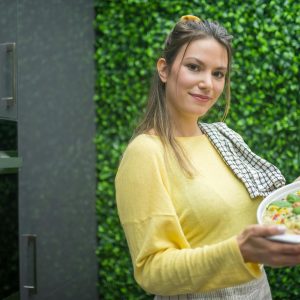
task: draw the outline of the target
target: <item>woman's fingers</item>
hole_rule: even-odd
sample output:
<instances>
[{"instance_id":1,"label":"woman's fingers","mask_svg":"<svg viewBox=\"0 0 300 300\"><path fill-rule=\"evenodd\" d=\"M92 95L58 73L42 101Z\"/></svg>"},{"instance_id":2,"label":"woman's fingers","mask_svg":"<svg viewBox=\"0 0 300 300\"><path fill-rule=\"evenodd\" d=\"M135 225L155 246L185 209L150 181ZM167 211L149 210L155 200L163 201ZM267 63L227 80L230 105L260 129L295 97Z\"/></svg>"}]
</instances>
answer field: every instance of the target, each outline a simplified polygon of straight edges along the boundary
<instances>
[{"instance_id":1,"label":"woman's fingers","mask_svg":"<svg viewBox=\"0 0 300 300\"><path fill-rule=\"evenodd\" d=\"M245 262L262 263L266 265L275 267L292 266L300 264L300 244L292 244L276 242L271 240L267 239L268 236L283 234L285 230L284 226L271 226L251 225L244 230L241 234L237 236L237 240L240 248L240 250Z\"/></svg>"},{"instance_id":2,"label":"woman's fingers","mask_svg":"<svg viewBox=\"0 0 300 300\"><path fill-rule=\"evenodd\" d=\"M283 255L299 255L300 257L300 244L286 243L277 242L273 242L272 244L276 245L271 247L276 249L275 250L275 251Z\"/></svg>"},{"instance_id":3,"label":"woman's fingers","mask_svg":"<svg viewBox=\"0 0 300 300\"><path fill-rule=\"evenodd\" d=\"M270 253L265 262L264 265L272 267L289 267L294 266L300 264L300 254L282 254L278 253L274 254L275 253Z\"/></svg>"},{"instance_id":4,"label":"woman's fingers","mask_svg":"<svg viewBox=\"0 0 300 300\"><path fill-rule=\"evenodd\" d=\"M273 225L269 226L259 225L250 225L243 231L250 236L264 237L281 234L284 234L286 229L284 225Z\"/></svg>"}]
</instances>

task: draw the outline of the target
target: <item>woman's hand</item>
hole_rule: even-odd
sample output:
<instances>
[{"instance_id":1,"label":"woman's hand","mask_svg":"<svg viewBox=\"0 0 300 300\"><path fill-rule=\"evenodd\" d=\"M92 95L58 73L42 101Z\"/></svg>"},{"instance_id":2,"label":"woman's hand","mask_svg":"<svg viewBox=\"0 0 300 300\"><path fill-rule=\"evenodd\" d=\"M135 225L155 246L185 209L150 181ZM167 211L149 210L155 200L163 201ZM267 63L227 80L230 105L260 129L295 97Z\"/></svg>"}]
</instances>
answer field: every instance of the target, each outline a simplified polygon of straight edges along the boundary
<instances>
[{"instance_id":1,"label":"woman's hand","mask_svg":"<svg viewBox=\"0 0 300 300\"><path fill-rule=\"evenodd\" d=\"M283 234L285 230L283 226L275 226L253 225L249 225L243 232L237 236L237 239L240 250L245 262L261 263L267 266L276 267L283 267L292 266L300 264L300 244L282 243L269 240L266 237L273 235Z\"/></svg>"}]
</instances>

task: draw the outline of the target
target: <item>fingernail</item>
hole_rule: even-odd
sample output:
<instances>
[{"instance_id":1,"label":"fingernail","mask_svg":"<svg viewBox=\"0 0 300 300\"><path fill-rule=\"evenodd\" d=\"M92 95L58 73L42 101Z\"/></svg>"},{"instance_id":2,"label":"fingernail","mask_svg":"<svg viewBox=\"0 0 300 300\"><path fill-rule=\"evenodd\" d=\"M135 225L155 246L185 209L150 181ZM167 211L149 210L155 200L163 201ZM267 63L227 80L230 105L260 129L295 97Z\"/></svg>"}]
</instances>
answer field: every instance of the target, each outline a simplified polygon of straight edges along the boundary
<instances>
[{"instance_id":1,"label":"fingernail","mask_svg":"<svg viewBox=\"0 0 300 300\"><path fill-rule=\"evenodd\" d=\"M276 227L279 232L283 233L287 230L286 229L285 225L277 225Z\"/></svg>"}]
</instances>

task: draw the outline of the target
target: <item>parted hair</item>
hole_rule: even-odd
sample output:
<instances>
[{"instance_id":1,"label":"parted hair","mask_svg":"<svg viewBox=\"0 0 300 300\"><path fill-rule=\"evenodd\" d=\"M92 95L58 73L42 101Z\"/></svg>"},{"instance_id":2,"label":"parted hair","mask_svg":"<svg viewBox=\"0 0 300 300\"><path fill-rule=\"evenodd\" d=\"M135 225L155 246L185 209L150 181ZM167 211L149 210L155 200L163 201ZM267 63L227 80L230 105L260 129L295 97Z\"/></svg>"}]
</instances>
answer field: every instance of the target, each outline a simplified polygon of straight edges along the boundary
<instances>
[{"instance_id":1,"label":"parted hair","mask_svg":"<svg viewBox=\"0 0 300 300\"><path fill-rule=\"evenodd\" d=\"M226 48L228 57L228 70L225 77L225 82L224 93L226 104L222 120L226 119L230 105L230 69L232 58L232 51L231 44L232 36L228 34L227 30L218 23L213 21L202 20L193 16L183 16L176 24L167 37L165 41L164 48L160 57L164 58L166 62L168 70L170 71L177 56L182 47L185 47L184 55L190 43L196 40L209 38L213 38ZM167 108L165 90L165 84L161 79L156 69L153 76L148 98L146 110L141 122L136 129L133 137L143 133L148 133L152 131L160 138L165 150L171 149L184 173L189 177L193 177L194 173L194 169L181 146L176 140L174 136L172 124Z\"/></svg>"}]
</instances>

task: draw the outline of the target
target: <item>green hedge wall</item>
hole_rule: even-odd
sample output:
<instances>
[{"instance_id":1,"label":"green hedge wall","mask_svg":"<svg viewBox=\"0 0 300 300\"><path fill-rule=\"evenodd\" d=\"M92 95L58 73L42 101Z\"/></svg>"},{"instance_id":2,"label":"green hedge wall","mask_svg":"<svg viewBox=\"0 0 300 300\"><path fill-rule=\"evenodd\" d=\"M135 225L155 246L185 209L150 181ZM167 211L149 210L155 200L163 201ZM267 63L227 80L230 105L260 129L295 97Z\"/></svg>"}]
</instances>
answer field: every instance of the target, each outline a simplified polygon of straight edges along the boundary
<instances>
[{"instance_id":1,"label":"green hedge wall","mask_svg":"<svg viewBox=\"0 0 300 300\"><path fill-rule=\"evenodd\" d=\"M96 15L94 23L97 35L95 58L97 65L97 76L95 101L97 108L97 135L95 139L98 152L97 168L98 172L97 199L98 226L99 291L101 299L152 299L151 295L147 295L135 284L132 274L132 269L125 239L116 212L114 186L114 178L120 157L130 137L146 101L150 78L166 34L182 14L192 14L208 19L217 20L227 28L234 36L233 46L235 50L232 79L232 108L227 120L228 125L240 133L255 152L277 165L287 177L289 183L300 173L300 140L299 69L300 3L292 0L229 0L225 1L127 0L109 1L95 0ZM274 299L299 299L300 268L267 269ZM211 121L217 120L219 114L212 114L207 118Z\"/></svg>"}]
</instances>

